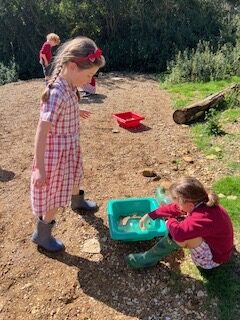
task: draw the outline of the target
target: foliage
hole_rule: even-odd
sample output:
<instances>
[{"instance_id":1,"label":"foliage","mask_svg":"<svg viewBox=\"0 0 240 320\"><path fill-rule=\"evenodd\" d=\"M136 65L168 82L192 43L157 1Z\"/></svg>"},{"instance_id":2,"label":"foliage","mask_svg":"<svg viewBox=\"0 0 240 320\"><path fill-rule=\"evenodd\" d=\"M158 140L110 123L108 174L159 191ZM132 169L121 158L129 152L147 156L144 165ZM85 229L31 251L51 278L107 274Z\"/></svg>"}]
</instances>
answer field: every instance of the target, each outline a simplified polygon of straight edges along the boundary
<instances>
[{"instance_id":1,"label":"foliage","mask_svg":"<svg viewBox=\"0 0 240 320\"><path fill-rule=\"evenodd\" d=\"M198 82L202 81L205 82L215 80L227 79L231 76L236 75L240 75L239 65L238 61L240 52L237 44L235 48L230 44L226 44L219 48L215 51L209 42L204 41L200 41L197 46L197 48L192 50L186 49L182 52L179 52L175 59L171 61L168 65L168 70L169 74L165 81L172 83L190 82L188 81Z\"/></svg>"},{"instance_id":2,"label":"foliage","mask_svg":"<svg viewBox=\"0 0 240 320\"><path fill-rule=\"evenodd\" d=\"M238 14L238 7L234 1L218 0L194 0L190 2L186 0L152 0L148 1L138 0L43 0L36 1L32 0L16 0L12 1L0 0L0 30L5 31L0 33L0 61L7 65L13 57L20 68L20 77L24 79L41 75L41 68L38 62L38 51L45 39L46 34L54 32L60 35L62 41L80 35L92 37L104 51L107 61L106 70L126 70L148 72L160 72L166 70L167 61L171 60L178 51L182 51L186 48L195 48L200 39L211 42L215 48L219 41L223 46L227 41L236 48L234 61L238 61L239 57L236 42L239 32L238 25L235 18Z\"/></svg>"},{"instance_id":3,"label":"foliage","mask_svg":"<svg viewBox=\"0 0 240 320\"><path fill-rule=\"evenodd\" d=\"M14 61L13 61L8 65L10 66L5 66L4 64L0 63L0 85L1 85L12 82L17 81L18 77L18 74L16 65Z\"/></svg>"},{"instance_id":4,"label":"foliage","mask_svg":"<svg viewBox=\"0 0 240 320\"><path fill-rule=\"evenodd\" d=\"M205 155L220 160L225 161L228 165L229 172L234 173L239 173L239 165L236 158L239 153L239 131L237 128L240 118L239 97L239 90L229 90L225 95L225 99L224 103L219 103L215 112L211 110L204 122L200 121L192 125L191 126L191 131L194 142L200 150L202 150ZM190 104L202 99L207 96L227 88L233 83L240 83L240 76L236 76L225 80L205 82L206 83L201 82L173 84L165 82L161 85L172 94L174 106L176 107L183 108ZM233 130L229 131L229 126L230 124ZM233 156L232 150L237 151ZM226 131L226 134L225 134L221 131ZM213 113L213 117L211 117L212 111ZM229 162L231 158L231 164Z\"/></svg>"},{"instance_id":5,"label":"foliage","mask_svg":"<svg viewBox=\"0 0 240 320\"><path fill-rule=\"evenodd\" d=\"M240 177L238 176L227 176L215 182L213 186L215 191L219 194L223 194L225 197L221 199L221 203L229 212L236 228L239 227L240 223L239 215L240 209L240 191L239 187L240 183ZM227 198L230 196L235 196L238 197L234 200ZM238 228L238 232L239 234L239 230Z\"/></svg>"},{"instance_id":6,"label":"foliage","mask_svg":"<svg viewBox=\"0 0 240 320\"><path fill-rule=\"evenodd\" d=\"M236 108L240 108L240 91L238 90L233 90L225 96L225 100L224 98L226 104L228 108L234 109Z\"/></svg>"},{"instance_id":7,"label":"foliage","mask_svg":"<svg viewBox=\"0 0 240 320\"><path fill-rule=\"evenodd\" d=\"M206 131L208 135L212 135L216 136L225 134L224 130L223 130L219 120L219 115L217 112L217 110L211 109L206 113L205 118L206 122L207 120Z\"/></svg>"}]
</instances>

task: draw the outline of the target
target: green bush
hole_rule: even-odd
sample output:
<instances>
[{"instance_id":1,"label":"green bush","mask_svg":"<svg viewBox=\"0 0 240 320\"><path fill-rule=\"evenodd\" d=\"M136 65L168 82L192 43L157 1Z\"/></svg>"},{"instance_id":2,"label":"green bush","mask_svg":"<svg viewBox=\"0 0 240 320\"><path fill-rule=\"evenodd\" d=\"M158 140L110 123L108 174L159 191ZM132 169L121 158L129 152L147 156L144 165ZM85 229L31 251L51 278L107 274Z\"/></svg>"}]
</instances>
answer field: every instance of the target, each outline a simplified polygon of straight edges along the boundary
<instances>
[{"instance_id":1,"label":"green bush","mask_svg":"<svg viewBox=\"0 0 240 320\"><path fill-rule=\"evenodd\" d=\"M37 0L17 0L13 1L0 1L0 30L4 30L0 34L0 61L7 65L13 56L19 67L19 78L26 79L43 76L39 60L39 50L45 40L45 36L50 32L58 33L62 43L69 38L82 35L92 38L102 48L107 61L104 71L128 71L157 73L166 71L167 61L172 60L178 51L182 51L186 48L196 48L198 41L202 39L210 41L215 48L220 40L221 45L230 42L235 47L238 27L240 23L238 18L239 12L235 2L240 0L173 0L169 1L161 0L146 1L142 0L103 0L95 1L83 0L79 1L73 0Z\"/></svg>"},{"instance_id":2,"label":"green bush","mask_svg":"<svg viewBox=\"0 0 240 320\"><path fill-rule=\"evenodd\" d=\"M225 99L228 109L231 109L240 108L240 94L239 90L233 90L225 96Z\"/></svg>"},{"instance_id":3,"label":"green bush","mask_svg":"<svg viewBox=\"0 0 240 320\"><path fill-rule=\"evenodd\" d=\"M0 63L0 85L2 85L8 83L13 82L18 80L18 76L17 67L14 61L13 61L8 65L10 66L5 66L4 64Z\"/></svg>"},{"instance_id":4,"label":"green bush","mask_svg":"<svg viewBox=\"0 0 240 320\"><path fill-rule=\"evenodd\" d=\"M239 62L239 55L240 45L238 41L235 47L230 44L226 44L214 51L209 42L204 41L200 41L198 44L196 49L192 49L191 51L187 49L182 52L179 52L174 60L170 61L168 65L168 76L166 77L166 81L171 83L194 82L205 82L209 81L214 80L226 79L233 75L240 75Z\"/></svg>"},{"instance_id":5,"label":"green bush","mask_svg":"<svg viewBox=\"0 0 240 320\"><path fill-rule=\"evenodd\" d=\"M223 130L219 120L219 115L217 111L218 110L210 109L207 113L205 117L205 118L207 121L206 128L206 132L208 135L212 135L216 136L223 135L225 134L224 130Z\"/></svg>"}]
</instances>

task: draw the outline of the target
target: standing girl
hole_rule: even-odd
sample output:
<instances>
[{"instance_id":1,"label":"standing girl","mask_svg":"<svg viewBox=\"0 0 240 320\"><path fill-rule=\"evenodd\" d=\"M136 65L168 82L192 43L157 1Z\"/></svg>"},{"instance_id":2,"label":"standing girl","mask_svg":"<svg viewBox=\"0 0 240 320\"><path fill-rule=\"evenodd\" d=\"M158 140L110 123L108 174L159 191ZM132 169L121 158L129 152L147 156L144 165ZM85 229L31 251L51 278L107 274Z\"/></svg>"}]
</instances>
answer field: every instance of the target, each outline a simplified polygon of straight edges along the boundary
<instances>
[{"instance_id":1,"label":"standing girl","mask_svg":"<svg viewBox=\"0 0 240 320\"><path fill-rule=\"evenodd\" d=\"M35 146L33 168L31 179L31 199L33 212L37 217L37 225L31 240L48 251L58 251L64 248L63 243L52 236L51 232L55 222L54 218L59 208L67 205L71 199L73 209L83 209L90 210L96 208L96 203L84 200L83 190L79 191L80 183L83 175L80 146L79 143L79 115L83 118L89 117L90 112L79 109L79 98L77 87L81 86L89 82L100 67L104 66L105 62L102 52L90 38L79 37L65 43L59 50L54 62L54 67L52 76L42 96L41 111L35 139Z\"/></svg>"},{"instance_id":2,"label":"standing girl","mask_svg":"<svg viewBox=\"0 0 240 320\"><path fill-rule=\"evenodd\" d=\"M144 253L127 255L127 263L134 268L142 268L156 265L159 260L170 253L182 247L190 249L193 262L198 266L207 269L212 269L229 260L233 247L233 228L230 218L225 209L218 205L218 198L216 194L211 192L207 193L203 185L197 179L190 177L184 177L171 185L169 190L173 203L168 205L164 205L152 212L144 216L140 221L141 228L144 228L145 222L147 218L155 219L164 217L168 219L166 223L169 235L163 238L153 247Z\"/></svg>"}]
</instances>

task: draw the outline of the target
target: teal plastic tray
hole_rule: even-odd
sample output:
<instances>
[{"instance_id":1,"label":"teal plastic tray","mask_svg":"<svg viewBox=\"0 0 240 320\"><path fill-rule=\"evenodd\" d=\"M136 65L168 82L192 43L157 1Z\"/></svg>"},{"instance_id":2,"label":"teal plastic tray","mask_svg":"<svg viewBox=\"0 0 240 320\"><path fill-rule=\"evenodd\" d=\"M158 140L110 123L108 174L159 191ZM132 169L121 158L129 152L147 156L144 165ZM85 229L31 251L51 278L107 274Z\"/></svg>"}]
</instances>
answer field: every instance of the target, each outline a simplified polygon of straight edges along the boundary
<instances>
[{"instance_id":1,"label":"teal plastic tray","mask_svg":"<svg viewBox=\"0 0 240 320\"><path fill-rule=\"evenodd\" d=\"M139 218L129 218L127 224L123 226L122 222L124 217L133 216L142 216L156 209L159 205L155 198L148 198L135 198L117 199L109 200L107 205L107 209L109 226L110 235L113 240L130 241L137 241L150 240L156 237L160 236L164 236L167 234L167 230L166 225L164 220L160 219L153 220L150 218L147 220L145 226L146 230L142 230L139 226Z\"/></svg>"}]
</instances>

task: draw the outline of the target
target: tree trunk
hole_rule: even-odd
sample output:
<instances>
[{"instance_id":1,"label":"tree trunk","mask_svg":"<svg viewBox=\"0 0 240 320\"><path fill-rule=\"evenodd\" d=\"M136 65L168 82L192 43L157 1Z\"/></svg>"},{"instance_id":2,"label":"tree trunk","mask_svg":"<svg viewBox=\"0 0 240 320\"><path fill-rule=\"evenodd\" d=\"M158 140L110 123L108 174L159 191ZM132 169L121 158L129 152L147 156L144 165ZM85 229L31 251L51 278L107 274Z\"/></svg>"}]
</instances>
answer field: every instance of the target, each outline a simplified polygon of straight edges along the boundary
<instances>
[{"instance_id":1,"label":"tree trunk","mask_svg":"<svg viewBox=\"0 0 240 320\"><path fill-rule=\"evenodd\" d=\"M240 85L240 84L235 84L231 86L231 87L217 93L213 94L209 96L203 100L195 103L181 110L176 110L173 114L173 119L175 123L180 124L186 124L191 122L201 117L206 111L215 106L222 100L224 99L225 94L227 90L232 89L239 89Z\"/></svg>"}]
</instances>

